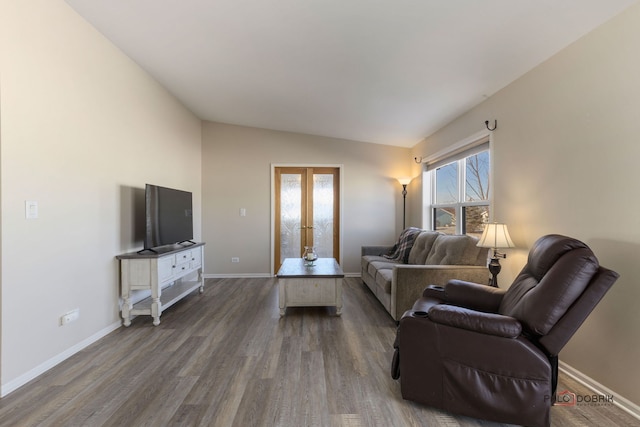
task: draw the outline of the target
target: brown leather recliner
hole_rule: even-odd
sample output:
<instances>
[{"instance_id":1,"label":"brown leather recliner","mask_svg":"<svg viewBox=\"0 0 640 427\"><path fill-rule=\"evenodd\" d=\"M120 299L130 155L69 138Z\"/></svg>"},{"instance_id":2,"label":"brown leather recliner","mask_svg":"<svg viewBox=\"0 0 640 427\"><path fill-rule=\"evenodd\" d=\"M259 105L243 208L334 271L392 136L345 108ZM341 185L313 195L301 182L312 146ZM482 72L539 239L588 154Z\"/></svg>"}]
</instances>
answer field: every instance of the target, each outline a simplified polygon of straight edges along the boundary
<instances>
[{"instance_id":1,"label":"brown leather recliner","mask_svg":"<svg viewBox=\"0 0 640 427\"><path fill-rule=\"evenodd\" d=\"M550 409L554 401L557 382L557 355L617 279L619 274L600 266L592 251L583 242L561 235L548 235L539 239L531 249L527 263L508 290L454 280L442 287L432 286L426 288L422 296L400 320L396 340L392 376L401 380L401 397L458 414L494 421L532 426L550 426Z\"/></svg>"}]
</instances>

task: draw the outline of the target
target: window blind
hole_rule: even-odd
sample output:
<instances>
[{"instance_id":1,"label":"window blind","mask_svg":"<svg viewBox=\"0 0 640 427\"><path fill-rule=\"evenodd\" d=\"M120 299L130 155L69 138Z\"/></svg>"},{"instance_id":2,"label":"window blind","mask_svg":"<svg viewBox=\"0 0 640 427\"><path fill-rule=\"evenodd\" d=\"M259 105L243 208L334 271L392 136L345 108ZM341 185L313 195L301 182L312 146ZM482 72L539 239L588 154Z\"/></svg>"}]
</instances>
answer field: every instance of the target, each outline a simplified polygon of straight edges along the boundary
<instances>
[{"instance_id":1,"label":"window blind","mask_svg":"<svg viewBox=\"0 0 640 427\"><path fill-rule=\"evenodd\" d=\"M489 139L487 137L453 151L434 159L426 161L425 170L434 170L449 163L480 153L489 149Z\"/></svg>"}]
</instances>

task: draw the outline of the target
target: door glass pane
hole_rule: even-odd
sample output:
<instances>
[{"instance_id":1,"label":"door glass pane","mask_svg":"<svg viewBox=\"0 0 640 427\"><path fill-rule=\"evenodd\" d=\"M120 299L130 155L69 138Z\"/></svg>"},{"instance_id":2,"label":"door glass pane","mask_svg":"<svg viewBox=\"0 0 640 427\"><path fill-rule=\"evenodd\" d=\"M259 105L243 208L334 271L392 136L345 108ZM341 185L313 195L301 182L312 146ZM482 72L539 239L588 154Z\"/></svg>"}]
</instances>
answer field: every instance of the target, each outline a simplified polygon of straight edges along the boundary
<instances>
[{"instance_id":1,"label":"door glass pane","mask_svg":"<svg viewBox=\"0 0 640 427\"><path fill-rule=\"evenodd\" d=\"M469 157L465 158L466 166L466 174L465 197L465 201L472 201L489 200L489 151L485 151Z\"/></svg>"},{"instance_id":2,"label":"door glass pane","mask_svg":"<svg viewBox=\"0 0 640 427\"><path fill-rule=\"evenodd\" d=\"M455 208L437 208L433 209L434 227L435 230L443 233L452 235L456 233L456 221Z\"/></svg>"},{"instance_id":3,"label":"door glass pane","mask_svg":"<svg viewBox=\"0 0 640 427\"><path fill-rule=\"evenodd\" d=\"M333 218L334 208L334 178L333 174L313 174L313 235L314 245L319 257L326 258L333 258L333 246L334 224Z\"/></svg>"},{"instance_id":4,"label":"door glass pane","mask_svg":"<svg viewBox=\"0 0 640 427\"><path fill-rule=\"evenodd\" d=\"M301 257L301 230L302 196L302 178L300 174L281 174L281 192L280 196L281 208L281 228L280 237L281 245L280 252L281 254L280 259Z\"/></svg>"},{"instance_id":5,"label":"door glass pane","mask_svg":"<svg viewBox=\"0 0 640 427\"><path fill-rule=\"evenodd\" d=\"M469 206L464 208L466 234L480 238L482 234L484 229L484 225L488 222L489 216L489 206Z\"/></svg>"},{"instance_id":6,"label":"door glass pane","mask_svg":"<svg viewBox=\"0 0 640 427\"><path fill-rule=\"evenodd\" d=\"M458 163L454 162L436 169L435 173L436 187L436 197L435 204L445 204L458 202L459 195L458 188Z\"/></svg>"}]
</instances>

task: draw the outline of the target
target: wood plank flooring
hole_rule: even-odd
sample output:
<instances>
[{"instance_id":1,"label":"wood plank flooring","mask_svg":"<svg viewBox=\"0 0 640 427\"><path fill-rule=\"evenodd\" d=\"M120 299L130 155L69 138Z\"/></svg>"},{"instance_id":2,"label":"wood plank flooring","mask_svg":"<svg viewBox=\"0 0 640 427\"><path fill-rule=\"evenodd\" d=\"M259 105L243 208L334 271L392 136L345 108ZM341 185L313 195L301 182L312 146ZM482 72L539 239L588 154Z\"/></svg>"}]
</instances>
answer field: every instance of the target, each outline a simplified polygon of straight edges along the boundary
<instances>
[{"instance_id":1,"label":"wood plank flooring","mask_svg":"<svg viewBox=\"0 0 640 427\"><path fill-rule=\"evenodd\" d=\"M453 415L401 399L399 383L390 378L390 363L396 324L358 278L345 278L343 315L334 317L335 307L288 308L285 318L279 316L276 279L264 279L208 279L202 295L194 293L162 314L160 326L153 327L150 316L136 317L129 328L121 328L70 358L0 401L0 426L302 426L443 426L499 426L503 425ZM615 406L556 407L552 408L552 426L639 426L640 422ZM590 394L589 390L561 374L559 390L569 389L575 393Z\"/></svg>"}]
</instances>

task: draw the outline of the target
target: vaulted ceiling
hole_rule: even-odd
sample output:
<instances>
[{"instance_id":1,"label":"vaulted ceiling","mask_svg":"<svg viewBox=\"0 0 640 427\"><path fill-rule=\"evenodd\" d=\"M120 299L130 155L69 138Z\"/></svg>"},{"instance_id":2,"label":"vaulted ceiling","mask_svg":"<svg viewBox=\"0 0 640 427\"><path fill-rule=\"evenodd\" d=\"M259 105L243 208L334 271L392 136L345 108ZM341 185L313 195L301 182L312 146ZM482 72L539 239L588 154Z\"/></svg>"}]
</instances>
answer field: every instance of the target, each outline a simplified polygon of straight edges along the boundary
<instances>
[{"instance_id":1,"label":"vaulted ceiling","mask_svg":"<svg viewBox=\"0 0 640 427\"><path fill-rule=\"evenodd\" d=\"M596 27L637 1L631 0L249 0L66 0L69 5L158 81L201 119L263 128L409 147L476 105Z\"/></svg>"}]
</instances>

